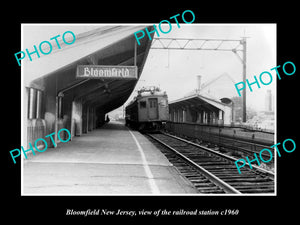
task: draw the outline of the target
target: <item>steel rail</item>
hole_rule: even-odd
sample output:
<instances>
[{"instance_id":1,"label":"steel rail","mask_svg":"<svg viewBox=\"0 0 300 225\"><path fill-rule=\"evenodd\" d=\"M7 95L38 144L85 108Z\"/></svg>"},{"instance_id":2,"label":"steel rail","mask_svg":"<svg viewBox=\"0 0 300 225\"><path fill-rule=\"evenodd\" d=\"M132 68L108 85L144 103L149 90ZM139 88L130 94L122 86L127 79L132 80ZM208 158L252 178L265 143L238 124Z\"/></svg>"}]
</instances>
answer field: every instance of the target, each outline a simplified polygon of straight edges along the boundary
<instances>
[{"instance_id":1,"label":"steel rail","mask_svg":"<svg viewBox=\"0 0 300 225\"><path fill-rule=\"evenodd\" d=\"M239 159L229 156L225 154L220 153L204 146L199 145L190 141L177 137L164 132L160 132L163 134L170 137L174 138L192 145L196 147L201 148L209 152L219 156L225 158L230 161L234 162ZM268 176L273 180L274 180L274 173L271 172L261 168L255 165L251 165L254 169ZM249 166L248 162L245 163Z\"/></svg>"},{"instance_id":2,"label":"steel rail","mask_svg":"<svg viewBox=\"0 0 300 225\"><path fill-rule=\"evenodd\" d=\"M193 161L179 152L175 149L165 143L157 138L150 134L147 135L164 146L171 150L179 156L185 160L190 164L196 168L206 177L213 183L224 190L226 193L233 194L242 194L242 193L219 178L217 177L213 174L197 164Z\"/></svg>"}]
</instances>

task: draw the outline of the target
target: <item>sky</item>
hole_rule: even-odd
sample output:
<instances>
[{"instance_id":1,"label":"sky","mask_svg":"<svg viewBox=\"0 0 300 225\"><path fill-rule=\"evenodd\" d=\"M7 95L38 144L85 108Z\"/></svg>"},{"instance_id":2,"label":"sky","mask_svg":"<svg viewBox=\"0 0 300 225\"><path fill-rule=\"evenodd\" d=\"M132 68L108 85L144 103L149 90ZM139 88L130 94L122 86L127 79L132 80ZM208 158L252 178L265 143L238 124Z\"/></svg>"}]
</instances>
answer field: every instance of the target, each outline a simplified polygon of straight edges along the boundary
<instances>
[{"instance_id":1,"label":"sky","mask_svg":"<svg viewBox=\"0 0 300 225\"><path fill-rule=\"evenodd\" d=\"M150 49L148 57L141 76L134 91L128 100L125 105L138 93L135 91L144 86L158 86L164 91L166 91L171 101L181 98L193 90L197 88L196 76L201 74L202 78L201 84L204 84L224 73L230 75L235 82L242 82L242 64L236 55L232 52L200 50L176 50ZM267 71L276 66L276 24L181 24L179 29L175 22L172 26L172 30L167 34L159 33L161 38L195 38L228 39L240 39L244 36L249 37L247 40L247 77L251 83L254 81L253 75L259 77L261 72ZM103 24L82 24L74 26L74 24L36 24L30 27L28 23L25 30L23 26L23 41L22 46L32 46L59 34L63 33L67 30L71 30L75 35L101 26ZM274 72L272 72L274 78L272 83L266 86L262 85L260 89L254 86L252 93L247 88L247 106L255 110L264 110L265 102L265 94L269 88L274 96L276 92L276 81ZM233 83L232 85L233 93L236 92ZM162 27L163 30L168 30L168 27ZM115 24L105 24L110 26ZM155 34L154 39L158 36Z\"/></svg>"},{"instance_id":2,"label":"sky","mask_svg":"<svg viewBox=\"0 0 300 225\"><path fill-rule=\"evenodd\" d=\"M167 92L170 101L181 98L196 88L197 84L196 75L202 75L201 83L204 84L209 81L224 73L229 74L236 83L242 81L242 65L239 59L233 52L201 50L175 50L151 49L146 62L141 76L136 88L136 90L144 86L159 86L162 90ZM250 82L254 82L254 76L258 77L264 71L270 71L274 78L277 76L270 69L276 66L276 24L226 24L196 24L182 25L179 29L176 24L172 24L172 30L167 34L160 33L160 38L190 38L233 39L240 39L244 36L249 37L247 40L247 78ZM265 95L268 89L272 90L272 93L275 97L276 87L276 79L274 79L270 85L261 85L260 89L253 85L253 93L247 89L247 106L255 110L264 110L265 104ZM237 94L234 84L232 84L233 93ZM135 90L129 99L129 102L136 94ZM263 80L267 82L269 78L265 77ZM166 27L162 29L168 30ZM158 36L155 34L154 38Z\"/></svg>"}]
</instances>

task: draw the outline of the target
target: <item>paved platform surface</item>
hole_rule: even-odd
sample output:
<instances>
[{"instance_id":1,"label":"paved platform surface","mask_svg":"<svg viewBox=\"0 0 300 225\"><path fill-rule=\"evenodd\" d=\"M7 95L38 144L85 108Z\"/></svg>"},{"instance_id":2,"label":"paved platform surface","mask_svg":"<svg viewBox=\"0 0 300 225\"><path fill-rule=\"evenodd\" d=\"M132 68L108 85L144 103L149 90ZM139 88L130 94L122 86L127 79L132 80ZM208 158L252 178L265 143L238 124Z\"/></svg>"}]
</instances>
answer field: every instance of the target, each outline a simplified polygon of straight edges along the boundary
<instances>
[{"instance_id":1,"label":"paved platform surface","mask_svg":"<svg viewBox=\"0 0 300 225\"><path fill-rule=\"evenodd\" d=\"M60 143L57 148L49 148L44 152L36 154L23 162L22 175L23 195L133 195L131 194L144 195L195 194L196 192L188 180L182 177L161 152L146 138L137 131L131 131L121 123L111 122L101 128L78 137L74 137L72 141L65 143Z\"/></svg>"}]
</instances>

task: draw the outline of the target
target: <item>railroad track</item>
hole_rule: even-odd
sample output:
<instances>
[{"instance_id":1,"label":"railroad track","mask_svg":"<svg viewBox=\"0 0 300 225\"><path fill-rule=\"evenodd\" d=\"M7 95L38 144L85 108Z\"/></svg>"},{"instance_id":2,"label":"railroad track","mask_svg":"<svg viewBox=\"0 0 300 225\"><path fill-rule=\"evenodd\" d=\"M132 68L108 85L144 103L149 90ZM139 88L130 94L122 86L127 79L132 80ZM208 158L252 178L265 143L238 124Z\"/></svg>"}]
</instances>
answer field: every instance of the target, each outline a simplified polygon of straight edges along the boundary
<instances>
[{"instance_id":1,"label":"railroad track","mask_svg":"<svg viewBox=\"0 0 300 225\"><path fill-rule=\"evenodd\" d=\"M167 134L163 134L146 134L157 144L159 144L162 151L173 165L178 168L181 174L191 181L200 193L225 194L225 193L236 194L246 194L250 193L254 194L267 193L274 193L274 174L258 167L254 166L251 170L244 167L241 170L242 174L239 174L234 163L237 159L201 146L189 141Z\"/></svg>"}]
</instances>

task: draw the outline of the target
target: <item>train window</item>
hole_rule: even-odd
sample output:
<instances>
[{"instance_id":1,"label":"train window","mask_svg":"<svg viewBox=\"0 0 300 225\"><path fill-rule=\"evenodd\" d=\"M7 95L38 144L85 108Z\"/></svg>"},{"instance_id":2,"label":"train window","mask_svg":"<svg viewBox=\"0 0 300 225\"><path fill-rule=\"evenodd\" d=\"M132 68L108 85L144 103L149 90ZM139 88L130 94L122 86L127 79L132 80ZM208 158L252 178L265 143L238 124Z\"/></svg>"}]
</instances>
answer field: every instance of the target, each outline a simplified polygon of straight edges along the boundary
<instances>
[{"instance_id":1,"label":"train window","mask_svg":"<svg viewBox=\"0 0 300 225\"><path fill-rule=\"evenodd\" d=\"M156 108L157 106L157 99L149 99L150 108Z\"/></svg>"},{"instance_id":2,"label":"train window","mask_svg":"<svg viewBox=\"0 0 300 225\"><path fill-rule=\"evenodd\" d=\"M162 107L166 107L167 105L167 100L165 99L161 99L160 103Z\"/></svg>"},{"instance_id":3,"label":"train window","mask_svg":"<svg viewBox=\"0 0 300 225\"><path fill-rule=\"evenodd\" d=\"M140 108L146 108L146 101L140 101Z\"/></svg>"}]
</instances>

